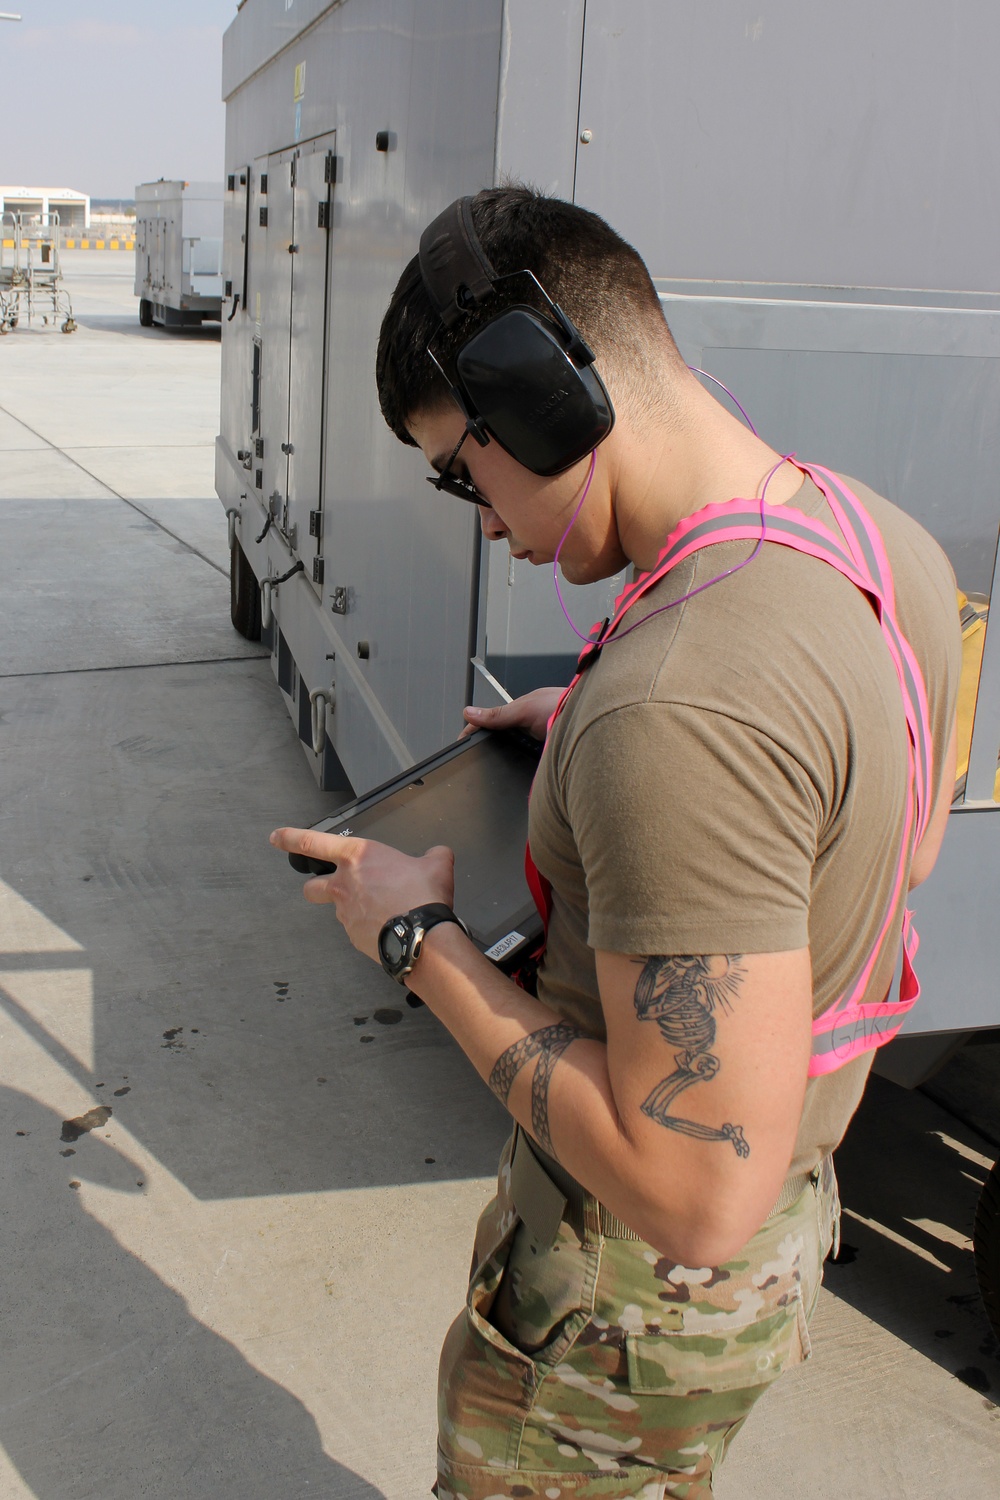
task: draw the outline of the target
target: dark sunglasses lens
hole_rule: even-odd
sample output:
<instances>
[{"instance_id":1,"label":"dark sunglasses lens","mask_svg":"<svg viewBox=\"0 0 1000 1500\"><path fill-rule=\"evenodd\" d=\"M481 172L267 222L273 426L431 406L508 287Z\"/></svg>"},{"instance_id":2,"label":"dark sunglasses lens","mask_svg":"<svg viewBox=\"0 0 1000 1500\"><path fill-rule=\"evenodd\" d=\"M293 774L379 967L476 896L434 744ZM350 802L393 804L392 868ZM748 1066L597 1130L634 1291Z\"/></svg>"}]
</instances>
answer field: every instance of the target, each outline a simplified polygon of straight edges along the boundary
<instances>
[{"instance_id":1,"label":"dark sunglasses lens","mask_svg":"<svg viewBox=\"0 0 1000 1500\"><path fill-rule=\"evenodd\" d=\"M427 482L433 485L439 492L443 492L460 499L482 506L488 504L476 492L473 486L452 476L446 474L440 475L427 476Z\"/></svg>"}]
</instances>

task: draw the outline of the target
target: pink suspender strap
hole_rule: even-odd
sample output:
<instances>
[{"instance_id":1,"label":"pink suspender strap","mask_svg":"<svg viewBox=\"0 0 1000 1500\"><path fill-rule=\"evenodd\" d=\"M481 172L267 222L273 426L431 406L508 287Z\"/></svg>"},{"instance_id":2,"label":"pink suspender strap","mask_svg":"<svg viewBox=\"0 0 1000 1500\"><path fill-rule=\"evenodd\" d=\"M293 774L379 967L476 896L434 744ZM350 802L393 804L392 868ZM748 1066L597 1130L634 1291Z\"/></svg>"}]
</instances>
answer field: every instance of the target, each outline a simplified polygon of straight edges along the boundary
<instances>
[{"instance_id":1,"label":"pink suspender strap","mask_svg":"<svg viewBox=\"0 0 1000 1500\"><path fill-rule=\"evenodd\" d=\"M896 619L892 573L881 536L857 496L833 473L817 466L798 464L824 494L843 536L837 537L827 526L788 505L773 506L757 500L735 499L725 504L708 506L683 520L667 540L655 567L621 592L611 622L595 628L594 637L579 657L578 672L562 697L550 722L550 729L585 668L616 631L628 611L674 567L701 548L730 540L760 541L762 522L766 525L766 540L811 555L833 566L869 597L897 673L906 717L909 778L904 823L891 897L876 939L855 982L814 1023L810 1076L827 1073L893 1038L921 992L912 964L919 944L909 911L904 912L902 968L898 999L866 1004L863 999L900 907L912 850L923 835L932 806L932 743L926 692L919 664ZM552 903L551 888L535 866L529 848L526 852L526 875L547 932Z\"/></svg>"}]
</instances>

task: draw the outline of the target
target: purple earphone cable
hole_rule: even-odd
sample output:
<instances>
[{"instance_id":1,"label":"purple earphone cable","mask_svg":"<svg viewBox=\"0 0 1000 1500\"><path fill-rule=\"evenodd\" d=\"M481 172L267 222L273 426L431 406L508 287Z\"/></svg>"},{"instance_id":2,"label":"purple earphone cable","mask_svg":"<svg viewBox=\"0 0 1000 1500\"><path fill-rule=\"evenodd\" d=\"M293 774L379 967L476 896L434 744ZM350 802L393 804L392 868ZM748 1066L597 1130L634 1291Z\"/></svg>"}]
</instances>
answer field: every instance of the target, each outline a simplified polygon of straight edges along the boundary
<instances>
[{"instance_id":1,"label":"purple earphone cable","mask_svg":"<svg viewBox=\"0 0 1000 1500\"><path fill-rule=\"evenodd\" d=\"M747 558L666 605L655 610L624 630L601 642L602 645L616 643L657 615L680 605L745 567L757 557L766 539L766 515L764 506L767 487L776 472L786 462L795 457L794 452L782 456L767 474L759 497L761 531L753 550ZM558 565L562 549L582 509L591 485L596 465L596 450L591 453L589 470L580 500L558 544L553 561L553 578L558 601L569 626L577 638L589 644L595 644L593 637L579 632L566 607L558 579ZM688 366L695 373L704 375L725 390L740 411L752 433L757 434L752 422L739 402L723 383L705 371Z\"/></svg>"}]
</instances>

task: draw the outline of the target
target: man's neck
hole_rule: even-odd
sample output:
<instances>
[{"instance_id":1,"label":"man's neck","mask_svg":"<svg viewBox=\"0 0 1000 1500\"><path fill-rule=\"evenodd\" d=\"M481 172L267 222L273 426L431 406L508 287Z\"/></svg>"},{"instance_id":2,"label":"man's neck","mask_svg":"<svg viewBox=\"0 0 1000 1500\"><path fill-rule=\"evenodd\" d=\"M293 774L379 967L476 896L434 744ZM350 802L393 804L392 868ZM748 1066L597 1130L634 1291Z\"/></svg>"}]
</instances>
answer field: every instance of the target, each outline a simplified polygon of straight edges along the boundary
<instances>
[{"instance_id":1,"label":"man's neck","mask_svg":"<svg viewBox=\"0 0 1000 1500\"><path fill-rule=\"evenodd\" d=\"M684 517L714 503L724 503L735 497L759 497L766 480L768 503L785 504L802 485L802 473L791 464L780 465L781 456L729 414L692 378L683 385L683 396L673 420L638 427L625 421L614 449L612 479L616 523L624 552L643 571L654 566L666 538Z\"/></svg>"}]
</instances>

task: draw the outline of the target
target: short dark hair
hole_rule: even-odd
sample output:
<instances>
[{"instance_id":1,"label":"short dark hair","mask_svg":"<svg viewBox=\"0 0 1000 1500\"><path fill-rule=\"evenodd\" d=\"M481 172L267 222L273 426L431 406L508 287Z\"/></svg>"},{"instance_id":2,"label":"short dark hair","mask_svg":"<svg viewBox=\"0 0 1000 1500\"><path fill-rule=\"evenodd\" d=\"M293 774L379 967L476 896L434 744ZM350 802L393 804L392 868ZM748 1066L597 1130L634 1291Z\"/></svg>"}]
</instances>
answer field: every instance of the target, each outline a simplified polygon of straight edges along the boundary
<instances>
[{"instance_id":1,"label":"short dark hair","mask_svg":"<svg viewBox=\"0 0 1000 1500\"><path fill-rule=\"evenodd\" d=\"M482 190L472 200L473 223L484 250L499 275L528 268L571 319L594 350L602 373L617 371L641 404L656 404L657 393L642 391L643 375L654 375L646 357L653 342L670 358L680 362L650 275L640 255L597 214L519 183ZM403 443L414 444L405 423L418 412L433 409L447 399L447 386L426 351L430 342L446 371L471 333L511 302L541 303L520 281L502 288L452 330L444 330L426 294L416 255L403 271L382 321L376 361L376 378L381 410L389 427Z\"/></svg>"}]
</instances>

